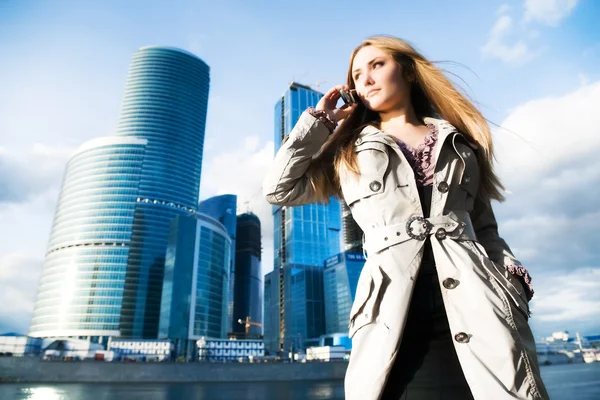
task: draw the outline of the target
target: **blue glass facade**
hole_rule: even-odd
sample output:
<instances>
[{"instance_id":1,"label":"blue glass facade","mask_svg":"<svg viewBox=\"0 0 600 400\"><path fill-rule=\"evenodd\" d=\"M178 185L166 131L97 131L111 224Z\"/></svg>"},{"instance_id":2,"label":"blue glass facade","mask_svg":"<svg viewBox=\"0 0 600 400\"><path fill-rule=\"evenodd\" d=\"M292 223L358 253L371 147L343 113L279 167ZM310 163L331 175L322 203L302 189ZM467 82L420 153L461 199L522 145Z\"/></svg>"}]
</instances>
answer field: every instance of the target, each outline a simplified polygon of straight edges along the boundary
<instances>
[{"instance_id":1,"label":"blue glass facade","mask_svg":"<svg viewBox=\"0 0 600 400\"><path fill-rule=\"evenodd\" d=\"M339 201L331 197L329 205L319 204L312 204L296 207L273 207L274 225L274 260L275 268L285 264L292 264L320 266L325 259L340 252L341 208ZM280 148L283 140L292 130L303 111L310 106L315 106L323 95L308 87L293 82L275 106L275 153Z\"/></svg>"},{"instance_id":2,"label":"blue glass facade","mask_svg":"<svg viewBox=\"0 0 600 400\"><path fill-rule=\"evenodd\" d=\"M276 268L264 276L264 303L263 301L264 321L263 332L264 336L265 348L268 354L275 355L280 351L280 315L279 311L280 297L279 275L283 273L283 269Z\"/></svg>"},{"instance_id":3,"label":"blue glass facade","mask_svg":"<svg viewBox=\"0 0 600 400\"><path fill-rule=\"evenodd\" d=\"M197 207L209 86L209 67L194 55L174 48L146 47L135 52L130 68L116 136L97 139L84 144L67 166L48 247L43 274L30 331L32 336L72 336L157 338L165 256L170 224L174 217L195 212Z\"/></svg>"},{"instance_id":4,"label":"blue glass facade","mask_svg":"<svg viewBox=\"0 0 600 400\"><path fill-rule=\"evenodd\" d=\"M236 257L234 295L234 327L233 332L245 334L245 323L247 317L253 322L262 324L262 297L261 292L262 284L261 261L261 226L259 218L250 212L237 216L237 228ZM255 337L262 334L261 326L251 325L248 330L249 335ZM244 324L240 324L237 320L243 320Z\"/></svg>"},{"instance_id":5,"label":"blue glass facade","mask_svg":"<svg viewBox=\"0 0 600 400\"><path fill-rule=\"evenodd\" d=\"M159 337L180 340L196 340L202 337L226 338L228 321L227 315L229 283L230 279L229 272L231 253L231 240L224 226L214 219L202 214L191 216L179 216L172 222L166 254L160 316Z\"/></svg>"},{"instance_id":6,"label":"blue glass facade","mask_svg":"<svg viewBox=\"0 0 600 400\"><path fill-rule=\"evenodd\" d=\"M107 137L95 139L83 145L72 157L67 165L55 214L29 335L39 337L62 336L118 336L120 332L120 318L123 302L136 205L138 197L139 185L148 140L136 138Z\"/></svg>"},{"instance_id":7,"label":"blue glass facade","mask_svg":"<svg viewBox=\"0 0 600 400\"><path fill-rule=\"evenodd\" d=\"M275 354L282 349L285 353L317 344L321 335L325 333L325 313L323 297L323 267L291 265L287 265L271 272L265 277L265 324L264 328L265 345L270 354ZM285 330L281 339L281 324L279 303L280 299L284 302L283 323ZM283 283L283 300L281 296L280 275Z\"/></svg>"},{"instance_id":8,"label":"blue glass facade","mask_svg":"<svg viewBox=\"0 0 600 400\"><path fill-rule=\"evenodd\" d=\"M231 332L235 330L236 323L237 319L234 318L234 286L235 282L236 230L237 219L236 215L237 203L237 196L232 194L216 196L201 201L198 206L198 212L205 214L217 220L225 226L228 234L232 241L232 249L229 276L231 277L230 281L228 305L228 319L227 332Z\"/></svg>"},{"instance_id":9,"label":"blue glass facade","mask_svg":"<svg viewBox=\"0 0 600 400\"><path fill-rule=\"evenodd\" d=\"M177 216L197 209L209 88L209 67L199 58L182 50L160 47L143 47L135 53L130 68L117 132L117 136L133 136L147 139L146 155L139 185L139 195L143 200L135 209L134 228L126 280L126 289L121 318L121 335L128 337L140 337L155 338L158 332L162 283L164 272L164 261L170 223Z\"/></svg>"},{"instance_id":10,"label":"blue glass facade","mask_svg":"<svg viewBox=\"0 0 600 400\"><path fill-rule=\"evenodd\" d=\"M355 297L359 276L366 261L363 254L358 252L344 252L326 260L324 266L324 292L325 304L326 334L345 333L348 331L348 326L351 307Z\"/></svg>"},{"instance_id":11,"label":"blue glass facade","mask_svg":"<svg viewBox=\"0 0 600 400\"><path fill-rule=\"evenodd\" d=\"M279 275L277 286L278 298L273 297L274 290L271 285L269 300L278 304L267 304L267 282L265 282L265 312L278 313L277 330L273 324L275 317L265 315L265 343L279 343L279 351L287 350L290 343L307 343L308 338L316 338L324 333L323 297L322 276L323 263L327 258L340 252L341 208L339 201L331 197L329 204L312 204L296 207L273 207L274 227L274 270L283 268L284 273ZM317 104L322 94L306 86L293 82L275 106L274 133L275 151L279 149L283 140L291 131L304 110ZM302 291L296 282L303 279L307 286ZM271 344L269 351L275 351ZM275 283L271 278L270 285ZM320 286L314 283L320 281Z\"/></svg>"}]
</instances>

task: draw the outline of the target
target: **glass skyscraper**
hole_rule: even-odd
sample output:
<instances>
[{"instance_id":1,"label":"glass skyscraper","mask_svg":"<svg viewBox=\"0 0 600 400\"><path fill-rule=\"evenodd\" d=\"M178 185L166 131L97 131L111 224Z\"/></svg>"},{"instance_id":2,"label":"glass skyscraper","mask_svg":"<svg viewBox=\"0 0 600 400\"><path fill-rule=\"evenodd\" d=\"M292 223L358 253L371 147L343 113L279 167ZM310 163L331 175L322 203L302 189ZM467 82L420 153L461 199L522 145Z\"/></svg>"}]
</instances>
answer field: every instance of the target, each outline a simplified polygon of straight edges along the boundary
<instances>
[{"instance_id":1,"label":"glass skyscraper","mask_svg":"<svg viewBox=\"0 0 600 400\"><path fill-rule=\"evenodd\" d=\"M237 230L235 278L234 293L234 325L233 332L245 334L245 325L246 318L255 323L263 324L263 308L261 291L262 287L261 258L261 225L258 216L252 213L246 213L237 216ZM260 326L250 324L248 331L249 335L255 337L261 334L262 330ZM242 320L244 324L239 324L237 320Z\"/></svg>"},{"instance_id":2,"label":"glass skyscraper","mask_svg":"<svg viewBox=\"0 0 600 400\"><path fill-rule=\"evenodd\" d=\"M312 204L295 207L287 207L273 206L274 226L274 268L287 264L321 266L325 259L340 252L341 208L339 201L331 197L329 205L319 204ZM292 130L303 111L310 106L315 106L323 94L303 85L293 82L275 106L275 131L274 135L275 153L280 148L283 140Z\"/></svg>"},{"instance_id":3,"label":"glass skyscraper","mask_svg":"<svg viewBox=\"0 0 600 400\"><path fill-rule=\"evenodd\" d=\"M116 136L94 140L84 145L68 163L54 220L30 332L32 336L104 337L109 336L157 338L165 254L171 221L177 216L195 212L198 200L209 86L209 67L199 58L182 50L160 47L143 47L135 53L130 68Z\"/></svg>"},{"instance_id":4,"label":"glass skyscraper","mask_svg":"<svg viewBox=\"0 0 600 400\"><path fill-rule=\"evenodd\" d=\"M269 280L265 279L265 312L277 313L279 317L265 315L265 340L267 344L279 343L279 351L283 351L288 342L308 343L306 341L324 333L322 273L323 263L327 258L340 252L341 209L339 201L332 198L329 204L311 204L297 207L273 206L274 228L274 269ZM280 148L284 138L290 133L303 111L310 106L315 106L323 95L307 86L296 83L292 83L275 106L275 152ZM285 286L286 279L292 284L304 279L307 286L302 290L298 289L301 285ZM267 287L276 283L278 288ZM268 351L275 351L272 344ZM267 300L278 304L267 304ZM289 301L290 307L285 306ZM298 311L304 314L297 315ZM315 282L321 282L320 286Z\"/></svg>"},{"instance_id":5,"label":"glass skyscraper","mask_svg":"<svg viewBox=\"0 0 600 400\"><path fill-rule=\"evenodd\" d=\"M323 283L323 266L287 265L281 268L273 270L265 276L265 315L264 334L265 346L271 355L282 351L286 354L290 351L296 351L314 345L318 345L320 336L325 333L325 317ZM282 341L279 335L282 326L286 328ZM280 305L280 301L283 302L283 311Z\"/></svg>"},{"instance_id":6,"label":"glass skyscraper","mask_svg":"<svg viewBox=\"0 0 600 400\"><path fill-rule=\"evenodd\" d=\"M237 196L232 194L225 194L206 199L200 202L198 206L198 212L205 214L217 220L225 226L228 234L232 241L232 247L229 274L230 278L229 282L227 332L233 332L238 321L234 317L234 303L235 259L237 216L236 217L237 203Z\"/></svg>"},{"instance_id":7,"label":"glass skyscraper","mask_svg":"<svg viewBox=\"0 0 600 400\"><path fill-rule=\"evenodd\" d=\"M57 336L120 336L120 316L124 298L125 282L130 251L140 180L147 144L147 139L121 137L109 137L92 140L81 146L68 162L56 211L30 329L30 335L42 337Z\"/></svg>"},{"instance_id":8,"label":"glass skyscraper","mask_svg":"<svg viewBox=\"0 0 600 400\"><path fill-rule=\"evenodd\" d=\"M226 338L229 323L228 314L229 271L232 251L231 240L227 231L221 223L206 215L198 213L192 216L179 216L172 222L170 232L166 255L160 317L159 337L175 339L178 354L185 352L190 355L195 342L202 337L219 338Z\"/></svg>"},{"instance_id":9,"label":"glass skyscraper","mask_svg":"<svg viewBox=\"0 0 600 400\"><path fill-rule=\"evenodd\" d=\"M326 260L323 280L324 286L326 334L343 333L347 334L351 307L355 297L359 276L366 261L362 252L343 252Z\"/></svg>"}]
</instances>

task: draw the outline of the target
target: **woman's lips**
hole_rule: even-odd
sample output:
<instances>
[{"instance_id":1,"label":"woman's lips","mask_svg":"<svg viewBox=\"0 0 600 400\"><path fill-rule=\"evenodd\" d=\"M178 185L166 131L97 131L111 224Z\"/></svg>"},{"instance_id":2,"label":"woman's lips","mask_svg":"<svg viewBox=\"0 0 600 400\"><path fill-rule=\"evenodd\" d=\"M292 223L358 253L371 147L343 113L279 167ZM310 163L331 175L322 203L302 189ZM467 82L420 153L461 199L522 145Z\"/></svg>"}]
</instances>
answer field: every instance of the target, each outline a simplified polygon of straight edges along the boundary
<instances>
[{"instance_id":1,"label":"woman's lips","mask_svg":"<svg viewBox=\"0 0 600 400\"><path fill-rule=\"evenodd\" d=\"M367 97L371 97L374 93L378 92L381 89L373 89L367 92Z\"/></svg>"}]
</instances>

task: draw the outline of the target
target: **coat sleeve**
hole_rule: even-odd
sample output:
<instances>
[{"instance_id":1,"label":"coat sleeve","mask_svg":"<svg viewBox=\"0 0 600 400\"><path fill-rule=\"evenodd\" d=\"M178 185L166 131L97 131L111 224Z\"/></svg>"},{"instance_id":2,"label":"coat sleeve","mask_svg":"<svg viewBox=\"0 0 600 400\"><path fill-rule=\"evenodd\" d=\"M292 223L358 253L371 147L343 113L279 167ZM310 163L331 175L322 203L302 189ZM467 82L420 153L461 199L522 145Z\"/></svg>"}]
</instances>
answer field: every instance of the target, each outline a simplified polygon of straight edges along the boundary
<instances>
[{"instance_id":1,"label":"coat sleeve","mask_svg":"<svg viewBox=\"0 0 600 400\"><path fill-rule=\"evenodd\" d=\"M318 202L317 196L306 173L314 155L318 152L326 141L330 133L325 124L307 112L304 112L289 135L284 141L280 149L278 150L263 182L263 194L268 202L275 205L288 206L295 206Z\"/></svg>"},{"instance_id":2,"label":"coat sleeve","mask_svg":"<svg viewBox=\"0 0 600 400\"><path fill-rule=\"evenodd\" d=\"M528 300L532 299L534 292L531 281L531 277L528 272L522 265L520 261L516 259L507 243L499 236L497 223L490 201L484 201L477 197L471 215L474 228L478 241L485 249L490 259L497 264L504 267L508 272L521 281Z\"/></svg>"}]
</instances>

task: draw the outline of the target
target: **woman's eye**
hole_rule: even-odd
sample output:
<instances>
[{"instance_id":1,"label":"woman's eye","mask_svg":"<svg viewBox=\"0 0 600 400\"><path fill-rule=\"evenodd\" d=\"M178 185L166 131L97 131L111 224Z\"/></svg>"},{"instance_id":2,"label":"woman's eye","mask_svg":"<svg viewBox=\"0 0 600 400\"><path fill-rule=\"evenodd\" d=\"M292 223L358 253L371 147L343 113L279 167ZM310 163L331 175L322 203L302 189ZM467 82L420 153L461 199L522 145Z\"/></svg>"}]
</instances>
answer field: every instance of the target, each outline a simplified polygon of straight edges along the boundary
<instances>
[{"instance_id":1,"label":"woman's eye","mask_svg":"<svg viewBox=\"0 0 600 400\"><path fill-rule=\"evenodd\" d=\"M354 79L355 81L359 79L360 78L360 74L356 74L354 77Z\"/></svg>"},{"instance_id":2,"label":"woman's eye","mask_svg":"<svg viewBox=\"0 0 600 400\"><path fill-rule=\"evenodd\" d=\"M383 62L382 61L378 61L373 64L373 68L376 68L378 66L382 66L383 64Z\"/></svg>"}]
</instances>

